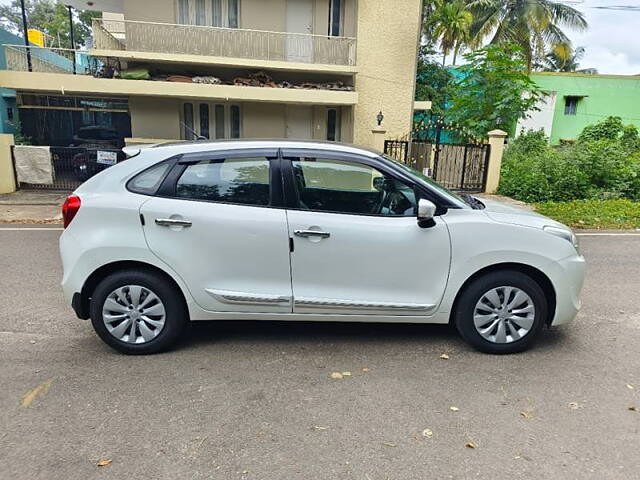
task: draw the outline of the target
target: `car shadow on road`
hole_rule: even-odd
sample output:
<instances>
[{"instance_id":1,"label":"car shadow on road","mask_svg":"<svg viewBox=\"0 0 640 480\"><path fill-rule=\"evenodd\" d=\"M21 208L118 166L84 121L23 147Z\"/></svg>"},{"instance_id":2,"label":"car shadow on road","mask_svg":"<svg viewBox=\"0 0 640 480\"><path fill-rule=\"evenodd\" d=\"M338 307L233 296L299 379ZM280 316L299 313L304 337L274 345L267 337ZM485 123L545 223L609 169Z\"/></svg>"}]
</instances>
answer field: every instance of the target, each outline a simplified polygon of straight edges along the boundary
<instances>
[{"instance_id":1,"label":"car shadow on road","mask_svg":"<svg viewBox=\"0 0 640 480\"><path fill-rule=\"evenodd\" d=\"M192 323L183 340L183 346L214 342L221 340L257 343L310 343L327 342L331 343L372 342L422 342L426 339L437 341L458 341L456 329L449 325L389 323L319 322L270 321L244 321L205 321Z\"/></svg>"},{"instance_id":2,"label":"car shadow on road","mask_svg":"<svg viewBox=\"0 0 640 480\"><path fill-rule=\"evenodd\" d=\"M453 326L432 324L319 322L267 321L213 321L193 322L182 340L179 349L204 347L221 342L260 345L272 344L289 345L314 345L319 343L348 345L353 344L376 344L419 345L436 349L451 348L473 351L473 349L462 340ZM535 346L536 350L543 351L556 350L571 342L567 338L567 328L545 328Z\"/></svg>"}]
</instances>

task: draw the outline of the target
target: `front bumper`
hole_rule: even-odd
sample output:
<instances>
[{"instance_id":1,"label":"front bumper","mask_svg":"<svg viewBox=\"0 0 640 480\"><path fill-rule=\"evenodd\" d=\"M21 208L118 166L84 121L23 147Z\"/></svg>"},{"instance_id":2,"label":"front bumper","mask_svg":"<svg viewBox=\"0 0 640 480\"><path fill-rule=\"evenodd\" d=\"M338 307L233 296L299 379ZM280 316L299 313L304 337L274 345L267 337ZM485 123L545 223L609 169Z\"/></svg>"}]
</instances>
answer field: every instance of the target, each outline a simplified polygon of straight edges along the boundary
<instances>
[{"instance_id":1,"label":"front bumper","mask_svg":"<svg viewBox=\"0 0 640 480\"><path fill-rule=\"evenodd\" d=\"M551 323L552 326L562 325L569 322L575 318L581 307L581 303L580 294L583 286L586 269L585 259L581 255L577 254L566 258L557 262L554 274L552 279L556 292L556 311Z\"/></svg>"}]
</instances>

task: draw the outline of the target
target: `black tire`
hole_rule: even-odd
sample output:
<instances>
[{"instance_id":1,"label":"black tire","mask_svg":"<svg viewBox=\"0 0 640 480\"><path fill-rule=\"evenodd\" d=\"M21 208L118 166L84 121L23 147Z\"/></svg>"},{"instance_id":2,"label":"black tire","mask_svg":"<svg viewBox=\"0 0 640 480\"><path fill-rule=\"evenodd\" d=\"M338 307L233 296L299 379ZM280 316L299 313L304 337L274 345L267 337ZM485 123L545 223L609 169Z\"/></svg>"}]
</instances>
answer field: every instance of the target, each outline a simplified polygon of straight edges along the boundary
<instances>
[{"instance_id":1,"label":"black tire","mask_svg":"<svg viewBox=\"0 0 640 480\"><path fill-rule=\"evenodd\" d=\"M507 354L521 352L532 346L541 332L547 319L548 303L545 295L542 289L536 281L524 273L512 270L503 270L489 273L473 280L464 290L458 300L454 316L454 321L457 329L463 339L476 349L483 352L493 354ZM474 324L474 310L478 302L484 294L495 287L509 286L516 287L524 291L530 298L533 303L535 311L533 324L528 333L519 339L508 343L494 343L484 338L477 330Z\"/></svg>"},{"instance_id":2,"label":"black tire","mask_svg":"<svg viewBox=\"0 0 640 480\"><path fill-rule=\"evenodd\" d=\"M161 275L153 272L144 271L124 270L109 275L98 284L93 293L90 305L90 314L93 328L102 340L117 351L131 355L156 353L167 350L178 341L188 322L188 311L181 293L176 290L176 286ZM160 332L151 340L141 344L128 343L113 336L108 330L103 321L102 310L105 301L110 293L117 289L127 285L138 285L149 289L160 299L165 309L165 322Z\"/></svg>"}]
</instances>

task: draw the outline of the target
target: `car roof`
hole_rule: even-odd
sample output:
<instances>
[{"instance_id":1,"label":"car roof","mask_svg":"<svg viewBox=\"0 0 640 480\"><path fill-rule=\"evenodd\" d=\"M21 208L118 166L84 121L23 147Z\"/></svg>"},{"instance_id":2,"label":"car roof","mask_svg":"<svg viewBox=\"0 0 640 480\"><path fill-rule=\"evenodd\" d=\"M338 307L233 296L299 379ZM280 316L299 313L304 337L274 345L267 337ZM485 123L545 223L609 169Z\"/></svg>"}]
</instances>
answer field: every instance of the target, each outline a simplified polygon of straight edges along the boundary
<instances>
[{"instance_id":1,"label":"car roof","mask_svg":"<svg viewBox=\"0 0 640 480\"><path fill-rule=\"evenodd\" d=\"M160 150L165 151L170 154L187 153L194 153L206 151L221 150L249 149L254 148L283 149L296 149L323 150L335 152L353 153L375 158L381 154L373 150L339 142L281 139L232 139L234 140L192 141L172 142L147 146L131 146L126 148L132 149L139 148L150 148L159 153Z\"/></svg>"}]
</instances>

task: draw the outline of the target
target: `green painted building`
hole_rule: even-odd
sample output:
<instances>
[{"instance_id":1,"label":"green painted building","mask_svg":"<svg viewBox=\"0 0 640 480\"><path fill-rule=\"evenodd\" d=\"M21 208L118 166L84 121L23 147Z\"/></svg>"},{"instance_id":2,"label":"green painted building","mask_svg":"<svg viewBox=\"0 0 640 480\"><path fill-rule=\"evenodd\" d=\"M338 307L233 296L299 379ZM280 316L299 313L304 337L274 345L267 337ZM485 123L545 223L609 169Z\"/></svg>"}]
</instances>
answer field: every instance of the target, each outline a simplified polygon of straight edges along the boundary
<instances>
[{"instance_id":1,"label":"green painted building","mask_svg":"<svg viewBox=\"0 0 640 480\"><path fill-rule=\"evenodd\" d=\"M533 73L532 78L547 95L539 104L540 111L530 112L530 118L518 122L518 133L524 129L544 129L553 145L565 140L575 140L584 127L610 116L620 116L625 124L635 124L640 130L640 76L602 75L592 75L576 73Z\"/></svg>"}]
</instances>

